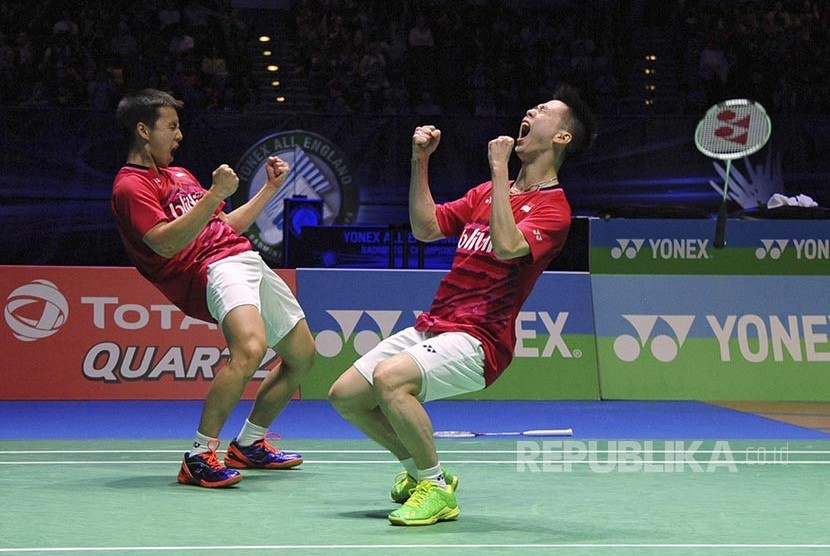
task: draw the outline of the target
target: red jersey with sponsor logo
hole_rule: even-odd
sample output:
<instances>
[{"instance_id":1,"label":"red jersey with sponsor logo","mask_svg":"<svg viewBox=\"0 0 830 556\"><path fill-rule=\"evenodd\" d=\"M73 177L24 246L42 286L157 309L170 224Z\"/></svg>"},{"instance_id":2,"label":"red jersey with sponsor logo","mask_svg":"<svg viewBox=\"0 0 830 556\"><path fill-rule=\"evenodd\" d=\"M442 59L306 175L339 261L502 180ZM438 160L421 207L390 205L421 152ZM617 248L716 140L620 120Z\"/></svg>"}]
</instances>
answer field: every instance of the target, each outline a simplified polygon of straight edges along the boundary
<instances>
[{"instance_id":1,"label":"red jersey with sponsor logo","mask_svg":"<svg viewBox=\"0 0 830 556\"><path fill-rule=\"evenodd\" d=\"M531 251L528 255L510 260L500 260L495 257L490 236L491 181L471 189L462 199L436 206L436 214L441 232L446 237L458 236L459 240L451 269L441 282L429 311L420 315L414 324L417 330L438 333L452 331L466 332L482 342L485 355L485 380L488 387L511 362L516 341L515 322L519 312L538 278L564 246L571 222L571 210L563 190L559 187L511 195L510 200L514 218Z\"/></svg>"},{"instance_id":2,"label":"red jersey with sponsor logo","mask_svg":"<svg viewBox=\"0 0 830 556\"><path fill-rule=\"evenodd\" d=\"M207 266L214 261L253 249L248 239L238 234L217 216L225 204L220 205L203 230L188 246L169 259L159 255L143 241L144 235L157 224L172 221L186 213L207 192L187 169L179 167L162 168L158 170L135 165L125 165L117 174L114 180L111 203L118 230L127 252L139 272L152 283L173 303L187 315L210 322L214 321L208 311L206 298Z\"/></svg>"}]
</instances>

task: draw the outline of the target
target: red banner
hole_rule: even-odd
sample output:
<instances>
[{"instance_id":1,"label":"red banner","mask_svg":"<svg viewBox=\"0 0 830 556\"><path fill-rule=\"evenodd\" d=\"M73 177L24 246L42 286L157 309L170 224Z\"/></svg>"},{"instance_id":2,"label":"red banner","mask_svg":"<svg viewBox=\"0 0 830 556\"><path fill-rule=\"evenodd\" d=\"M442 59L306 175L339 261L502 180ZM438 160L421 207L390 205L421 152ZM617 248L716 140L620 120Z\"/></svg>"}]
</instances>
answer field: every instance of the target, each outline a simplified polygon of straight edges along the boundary
<instances>
[{"instance_id":1,"label":"red banner","mask_svg":"<svg viewBox=\"0 0 830 556\"><path fill-rule=\"evenodd\" d=\"M3 364L0 400L165 399L203 399L212 379L228 361L226 343L217 325L188 317L174 306L133 268L82 267L0 266L0 299L4 304L4 318L0 326L0 344ZM243 399L252 399L259 384L279 359L270 348L259 369L243 395ZM296 292L296 271L279 269L275 271Z\"/></svg>"}]
</instances>

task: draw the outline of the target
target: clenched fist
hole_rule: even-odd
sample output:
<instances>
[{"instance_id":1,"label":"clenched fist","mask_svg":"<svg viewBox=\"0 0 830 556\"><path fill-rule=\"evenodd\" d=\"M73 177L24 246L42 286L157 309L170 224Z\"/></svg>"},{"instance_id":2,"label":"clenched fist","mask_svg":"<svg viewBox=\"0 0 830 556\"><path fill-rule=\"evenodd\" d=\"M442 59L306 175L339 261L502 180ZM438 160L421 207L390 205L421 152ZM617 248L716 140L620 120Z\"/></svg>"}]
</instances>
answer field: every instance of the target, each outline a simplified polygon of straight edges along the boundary
<instances>
[{"instance_id":1,"label":"clenched fist","mask_svg":"<svg viewBox=\"0 0 830 556\"><path fill-rule=\"evenodd\" d=\"M286 179L290 169L290 165L287 162L276 156L270 156L266 162L265 166L267 178L267 182L266 185L276 189L282 186Z\"/></svg>"},{"instance_id":2,"label":"clenched fist","mask_svg":"<svg viewBox=\"0 0 830 556\"><path fill-rule=\"evenodd\" d=\"M213 182L210 190L214 192L223 199L233 194L236 190L239 183L239 179L232 168L226 164L222 164L212 173Z\"/></svg>"},{"instance_id":3,"label":"clenched fist","mask_svg":"<svg viewBox=\"0 0 830 556\"><path fill-rule=\"evenodd\" d=\"M501 170L506 169L514 146L514 138L507 136L499 136L488 143L488 158L491 170Z\"/></svg>"},{"instance_id":4,"label":"clenched fist","mask_svg":"<svg viewBox=\"0 0 830 556\"><path fill-rule=\"evenodd\" d=\"M417 127L413 135L412 144L412 157L418 159L424 159L430 156L436 149L440 141L441 135L441 131L431 125Z\"/></svg>"}]
</instances>

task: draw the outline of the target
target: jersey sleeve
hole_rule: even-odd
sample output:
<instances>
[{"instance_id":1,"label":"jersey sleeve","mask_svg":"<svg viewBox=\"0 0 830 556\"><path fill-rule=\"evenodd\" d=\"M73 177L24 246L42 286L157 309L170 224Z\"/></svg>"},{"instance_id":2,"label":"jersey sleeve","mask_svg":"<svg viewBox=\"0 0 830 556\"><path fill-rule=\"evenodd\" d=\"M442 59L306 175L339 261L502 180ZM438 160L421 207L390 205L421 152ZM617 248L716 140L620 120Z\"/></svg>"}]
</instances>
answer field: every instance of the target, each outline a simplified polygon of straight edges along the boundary
<instances>
[{"instance_id":1,"label":"jersey sleeve","mask_svg":"<svg viewBox=\"0 0 830 556\"><path fill-rule=\"evenodd\" d=\"M553 202L537 205L531 213L517 224L518 228L530 247L532 259L535 261L545 257L553 258L561 252L565 244L571 223L571 211L567 202Z\"/></svg>"},{"instance_id":2,"label":"jersey sleeve","mask_svg":"<svg viewBox=\"0 0 830 556\"><path fill-rule=\"evenodd\" d=\"M464 196L456 200L436 206L436 215L441 233L446 237L455 237L460 235L463 230L465 225L472 220L472 214L476 204L476 200L481 194L480 189L487 184L482 184L469 190Z\"/></svg>"},{"instance_id":3,"label":"jersey sleeve","mask_svg":"<svg viewBox=\"0 0 830 556\"><path fill-rule=\"evenodd\" d=\"M159 223L168 221L169 219L162 208L157 189L150 181L136 176L128 176L121 179L119 185L113 189L113 206L117 215L124 225L134 232L138 237L142 237L151 229Z\"/></svg>"}]
</instances>

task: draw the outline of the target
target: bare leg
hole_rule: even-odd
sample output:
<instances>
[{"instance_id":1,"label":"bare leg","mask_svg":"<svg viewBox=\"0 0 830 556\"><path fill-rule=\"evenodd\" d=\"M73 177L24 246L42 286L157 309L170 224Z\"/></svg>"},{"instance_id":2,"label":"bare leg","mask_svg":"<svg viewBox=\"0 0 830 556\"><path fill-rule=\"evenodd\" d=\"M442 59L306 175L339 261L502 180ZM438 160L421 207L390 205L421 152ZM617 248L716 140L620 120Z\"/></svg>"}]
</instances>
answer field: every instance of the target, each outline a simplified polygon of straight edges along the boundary
<instances>
[{"instance_id":1,"label":"bare leg","mask_svg":"<svg viewBox=\"0 0 830 556\"><path fill-rule=\"evenodd\" d=\"M217 438L234 407L238 404L244 389L263 359L266 349L266 337L264 325L257 308L252 305L244 305L235 308L228 313L222 322L222 330L228 345L230 356L228 364L214 377L205 399L198 430L206 436Z\"/></svg>"},{"instance_id":2,"label":"bare leg","mask_svg":"<svg viewBox=\"0 0 830 556\"><path fill-rule=\"evenodd\" d=\"M388 420L401 442L413 459L418 469L429 469L439 464L433 437L433 430L431 422L423 406L416 396L420 392L422 381L420 370L416 362L405 353L400 353L380 363L375 369L373 376L375 394L379 407Z\"/></svg>"},{"instance_id":3,"label":"bare leg","mask_svg":"<svg viewBox=\"0 0 830 556\"><path fill-rule=\"evenodd\" d=\"M292 396L308 373L313 363L315 352L315 343L305 319L299 321L291 331L275 346L275 351L282 357L282 362L273 369L259 387L254 405L248 418L251 423L264 427L269 427L274 420L287 405Z\"/></svg>"},{"instance_id":4,"label":"bare leg","mask_svg":"<svg viewBox=\"0 0 830 556\"><path fill-rule=\"evenodd\" d=\"M370 438L388 450L401 461L410 457L409 453L402 443L386 417L380 409L372 386L354 367L350 367L335 382L330 389L329 398L332 404L342 417L354 425Z\"/></svg>"}]
</instances>

